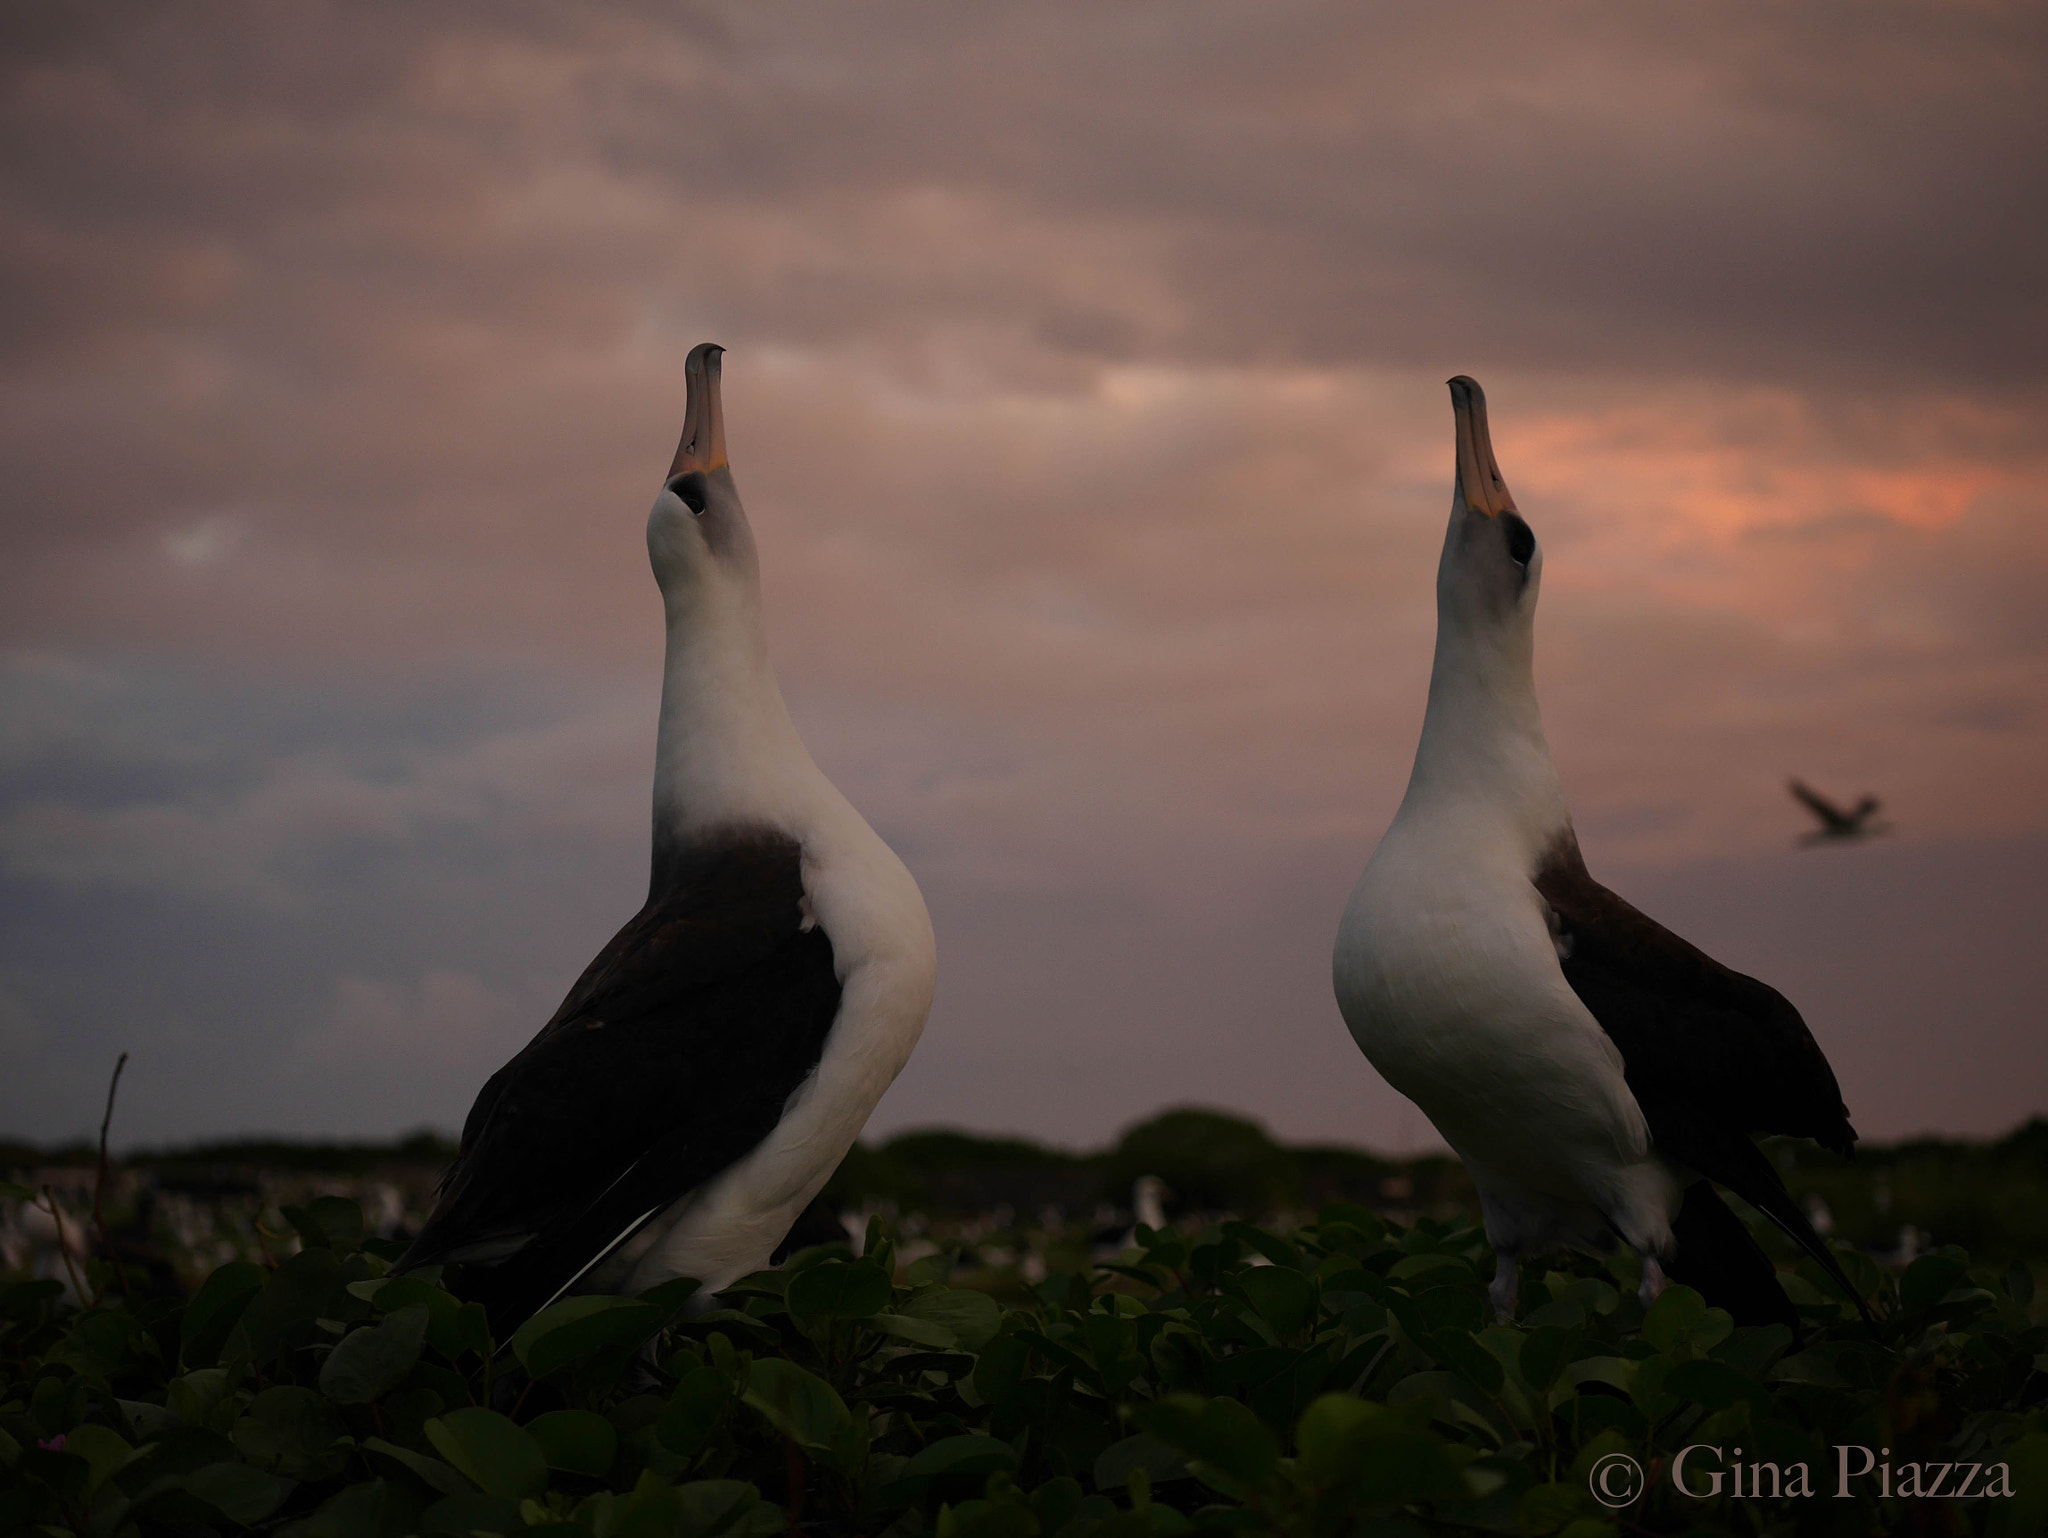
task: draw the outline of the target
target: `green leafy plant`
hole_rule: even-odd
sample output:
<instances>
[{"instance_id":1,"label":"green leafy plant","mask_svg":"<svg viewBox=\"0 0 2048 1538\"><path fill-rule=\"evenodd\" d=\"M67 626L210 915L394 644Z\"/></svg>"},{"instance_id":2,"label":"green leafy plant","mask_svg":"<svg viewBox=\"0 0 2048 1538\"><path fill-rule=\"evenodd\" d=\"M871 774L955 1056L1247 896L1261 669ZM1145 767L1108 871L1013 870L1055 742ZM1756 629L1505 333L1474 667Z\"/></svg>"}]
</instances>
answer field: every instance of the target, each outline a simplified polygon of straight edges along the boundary
<instances>
[{"instance_id":1,"label":"green leafy plant","mask_svg":"<svg viewBox=\"0 0 2048 1538\"><path fill-rule=\"evenodd\" d=\"M1683 1286L1641 1308L1627 1257L1528 1269L1517 1322L1493 1323L1484 1302L1491 1252L1469 1221L1422 1219L1404 1228L1340 1203L1286 1234L1237 1221L1191 1233L1140 1228L1127 1254L994 1297L959 1281L945 1252L903 1263L876 1222L859 1255L826 1245L707 1299L676 1282L634 1299L583 1295L560 1300L503 1341L431 1272L395 1278L352 1203L328 1197L289 1211L297 1253L219 1266L187 1300L131 1301L111 1287L72 1307L64 1282L22 1281L0 1289L0 1533L369 1535L505 1533L615 1538L810 1533L1065 1538L1250 1531L1293 1535L1710 1531L1866 1534L1937 1529L2019 1536L2048 1524L2048 1329L2035 1322L2031 1271L1977 1266L1955 1248L1922 1255L1896 1276L1846 1248L1841 1258L1880 1320L1874 1330L1810 1266L1787 1274L1805 1330L1741 1328ZM1901 1494L1936 1465L1979 1469L1969 1498ZM1858 1475L1838 1497L1840 1447L1884 1449L1885 1474ZM1783 1485L1802 1464L1814 1496L1742 1490L1749 1461ZM1674 1486L1673 1461L1690 1447L1690 1484ZM1640 1489L1603 1473L1636 1468Z\"/></svg>"}]
</instances>

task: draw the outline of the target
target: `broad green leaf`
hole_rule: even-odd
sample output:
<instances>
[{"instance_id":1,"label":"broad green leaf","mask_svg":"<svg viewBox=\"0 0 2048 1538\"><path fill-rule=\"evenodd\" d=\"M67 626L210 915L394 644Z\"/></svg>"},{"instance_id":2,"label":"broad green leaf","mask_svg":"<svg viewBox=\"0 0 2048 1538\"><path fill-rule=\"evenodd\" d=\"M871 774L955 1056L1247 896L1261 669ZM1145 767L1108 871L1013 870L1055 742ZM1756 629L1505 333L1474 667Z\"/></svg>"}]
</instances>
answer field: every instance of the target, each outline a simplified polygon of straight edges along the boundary
<instances>
[{"instance_id":1,"label":"broad green leaf","mask_svg":"<svg viewBox=\"0 0 2048 1538\"><path fill-rule=\"evenodd\" d=\"M414 1303L388 1314L377 1325L355 1329L343 1336L321 1366L318 1386L330 1401L339 1404L369 1404L400 1385L418 1360L431 1318L427 1306Z\"/></svg>"},{"instance_id":2,"label":"broad green leaf","mask_svg":"<svg viewBox=\"0 0 2048 1538\"><path fill-rule=\"evenodd\" d=\"M490 1332L487 1310L481 1302L471 1301L462 1303L448 1328L455 1348L447 1354L454 1360L468 1352L483 1361L490 1361L495 1353L495 1343Z\"/></svg>"},{"instance_id":3,"label":"broad green leaf","mask_svg":"<svg viewBox=\"0 0 2048 1538\"><path fill-rule=\"evenodd\" d=\"M109 1379L122 1375L128 1366L130 1356L144 1340L142 1328L133 1314L124 1309L95 1308L73 1316L68 1333L48 1355L49 1360L68 1364L84 1378Z\"/></svg>"},{"instance_id":4,"label":"broad green leaf","mask_svg":"<svg viewBox=\"0 0 2048 1538\"><path fill-rule=\"evenodd\" d=\"M451 1361L456 1360L470 1344L461 1320L464 1304L446 1290L417 1276L407 1275L351 1285L348 1290L357 1297L366 1297L375 1309L389 1314L414 1305L428 1310L427 1344Z\"/></svg>"},{"instance_id":5,"label":"broad green leaf","mask_svg":"<svg viewBox=\"0 0 2048 1538\"><path fill-rule=\"evenodd\" d=\"M1920 1256L1908 1266L1899 1283L1901 1304L1910 1312L1934 1307L1967 1276L1967 1262L1958 1256L1938 1253Z\"/></svg>"},{"instance_id":6,"label":"broad green leaf","mask_svg":"<svg viewBox=\"0 0 2048 1538\"><path fill-rule=\"evenodd\" d=\"M219 1267L206 1278L186 1308L180 1327L183 1360L190 1367L211 1367L217 1360L226 1338L263 1287L267 1276L262 1267L247 1261L235 1261Z\"/></svg>"},{"instance_id":7,"label":"broad green leaf","mask_svg":"<svg viewBox=\"0 0 2048 1538\"><path fill-rule=\"evenodd\" d=\"M960 1343L953 1331L940 1324L924 1319L884 1313L871 1316L864 1321L869 1327L916 1345L921 1345L934 1350L951 1350Z\"/></svg>"},{"instance_id":8,"label":"broad green leaf","mask_svg":"<svg viewBox=\"0 0 2048 1538\"><path fill-rule=\"evenodd\" d=\"M1762 1326L1751 1326L1732 1330L1729 1338L1714 1349L1713 1355L1750 1378L1761 1380L1793 1343L1792 1330L1782 1322Z\"/></svg>"},{"instance_id":9,"label":"broad green leaf","mask_svg":"<svg viewBox=\"0 0 2048 1538\"><path fill-rule=\"evenodd\" d=\"M1537 1485L1525 1492L1517 1502L1515 1516L1521 1530L1533 1534L1559 1534L1600 1509L1584 1484L1565 1479ZM1603 1523L1601 1532L1611 1534L1614 1530Z\"/></svg>"},{"instance_id":10,"label":"broad green leaf","mask_svg":"<svg viewBox=\"0 0 2048 1538\"><path fill-rule=\"evenodd\" d=\"M586 1410L568 1409L544 1413L527 1424L524 1429L540 1447L549 1468L601 1478L608 1472L617 1454L618 1438L615 1428L601 1416Z\"/></svg>"},{"instance_id":11,"label":"broad green leaf","mask_svg":"<svg viewBox=\"0 0 2048 1538\"><path fill-rule=\"evenodd\" d=\"M534 1378L540 1379L600 1353L629 1352L652 1338L665 1322L661 1311L637 1300L592 1293L562 1299L527 1321L514 1335L511 1343L514 1353Z\"/></svg>"},{"instance_id":12,"label":"broad green leaf","mask_svg":"<svg viewBox=\"0 0 2048 1538\"><path fill-rule=\"evenodd\" d=\"M1678 1347L1688 1331L1705 1314L1706 1302L1698 1292L1681 1284L1672 1284L1667 1286L1645 1314L1642 1326L1643 1337L1660 1352L1669 1352Z\"/></svg>"},{"instance_id":13,"label":"broad green leaf","mask_svg":"<svg viewBox=\"0 0 2048 1538\"><path fill-rule=\"evenodd\" d=\"M322 1195L301 1208L288 1206L279 1209L300 1235L303 1243L310 1248L326 1248L343 1254L360 1249L365 1233L365 1223L360 1206L350 1199L334 1195Z\"/></svg>"},{"instance_id":14,"label":"broad green leaf","mask_svg":"<svg viewBox=\"0 0 2048 1538\"><path fill-rule=\"evenodd\" d=\"M1455 1499L1464 1492L1459 1475L1460 1463L1443 1440L1426 1431L1402 1429L1366 1440L1360 1448L1356 1464L1348 1476L1361 1502L1373 1504Z\"/></svg>"},{"instance_id":15,"label":"broad green leaf","mask_svg":"<svg viewBox=\"0 0 2048 1538\"><path fill-rule=\"evenodd\" d=\"M13 1471L22 1483L35 1483L46 1487L64 1501L82 1503L86 1498L86 1490L91 1478L91 1465L84 1457L70 1454L56 1448L37 1445L25 1447L19 1453ZM15 1481L0 1484L0 1495L4 1493Z\"/></svg>"},{"instance_id":16,"label":"broad green leaf","mask_svg":"<svg viewBox=\"0 0 2048 1538\"><path fill-rule=\"evenodd\" d=\"M1326 1394L1316 1399L1303 1414L1297 1427L1298 1469L1313 1484L1329 1484L1345 1476L1355 1467L1360 1446L1372 1438L1413 1429L1401 1413L1347 1394Z\"/></svg>"},{"instance_id":17,"label":"broad green leaf","mask_svg":"<svg viewBox=\"0 0 2048 1538\"><path fill-rule=\"evenodd\" d=\"M949 1282L957 1264L957 1254L950 1252L943 1251L924 1257L908 1265L904 1271L904 1280L911 1288L920 1288Z\"/></svg>"},{"instance_id":18,"label":"broad green leaf","mask_svg":"<svg viewBox=\"0 0 2048 1538\"><path fill-rule=\"evenodd\" d=\"M1682 1401L1668 1387L1668 1378L1672 1369L1679 1364L1670 1356L1652 1356L1637 1362L1630 1394L1633 1403L1649 1422L1655 1423L1677 1408Z\"/></svg>"},{"instance_id":19,"label":"broad green leaf","mask_svg":"<svg viewBox=\"0 0 2048 1538\"><path fill-rule=\"evenodd\" d=\"M1039 1520L1041 1533L1055 1535L1062 1533L1079 1514L1086 1497L1078 1480L1062 1475L1044 1483L1031 1495L1031 1506ZM1091 1499L1107 1505L1099 1496Z\"/></svg>"},{"instance_id":20,"label":"broad green leaf","mask_svg":"<svg viewBox=\"0 0 2048 1538\"><path fill-rule=\"evenodd\" d=\"M790 1279L784 1298L791 1315L807 1325L837 1319L861 1319L887 1310L893 1292L888 1274L872 1262L828 1261L805 1269Z\"/></svg>"},{"instance_id":21,"label":"broad green leaf","mask_svg":"<svg viewBox=\"0 0 2048 1538\"><path fill-rule=\"evenodd\" d=\"M1577 1386L1588 1382L1600 1382L1627 1392L1633 1389L1638 1363L1632 1360L1619 1357L1588 1357L1570 1363L1565 1372L1566 1379Z\"/></svg>"},{"instance_id":22,"label":"broad green leaf","mask_svg":"<svg viewBox=\"0 0 2048 1538\"><path fill-rule=\"evenodd\" d=\"M674 1278L650 1288L638 1295L638 1301L656 1309L668 1320L683 1310L688 1303L701 1289L701 1284L696 1278Z\"/></svg>"},{"instance_id":23,"label":"broad green leaf","mask_svg":"<svg viewBox=\"0 0 2048 1538\"><path fill-rule=\"evenodd\" d=\"M738 1480L720 1479L695 1481L676 1486L675 1493L681 1520L681 1531L688 1538L719 1538L723 1535L737 1533L752 1525L747 1520L762 1504L760 1494L753 1485Z\"/></svg>"},{"instance_id":24,"label":"broad green leaf","mask_svg":"<svg viewBox=\"0 0 2048 1538\"><path fill-rule=\"evenodd\" d=\"M2048 1529L2048 1435L2037 1432L2023 1437L2009 1446L1989 1451L1983 1455L1986 1461L2007 1464L2007 1486L2013 1494L1983 1503L1990 1508L1985 1530L1989 1538L2022 1538ZM1992 1488L1992 1471L1988 1468L1978 1476L1973 1489Z\"/></svg>"},{"instance_id":25,"label":"broad green leaf","mask_svg":"<svg viewBox=\"0 0 2048 1538\"><path fill-rule=\"evenodd\" d=\"M1204 1402L1189 1396L1174 1395L1137 1414L1139 1425L1202 1466L1196 1470L1229 1495L1245 1496L1270 1477L1277 1465L1279 1450L1273 1436L1249 1409L1234 1400L1217 1398Z\"/></svg>"},{"instance_id":26,"label":"broad green leaf","mask_svg":"<svg viewBox=\"0 0 2048 1538\"><path fill-rule=\"evenodd\" d=\"M335 1445L347 1430L339 1415L323 1396L309 1388L282 1384L259 1393L233 1428L234 1445L257 1467L292 1480L318 1480L332 1477L346 1464L348 1448Z\"/></svg>"},{"instance_id":27,"label":"broad green leaf","mask_svg":"<svg viewBox=\"0 0 2048 1538\"><path fill-rule=\"evenodd\" d=\"M320 1317L337 1317L354 1301L345 1293L338 1256L328 1249L306 1249L280 1263L242 1314L233 1336L246 1341L249 1352L259 1361L268 1361L293 1334Z\"/></svg>"},{"instance_id":28,"label":"broad green leaf","mask_svg":"<svg viewBox=\"0 0 2048 1538\"><path fill-rule=\"evenodd\" d=\"M969 1434L943 1438L920 1450L904 1469L902 1478L923 1479L960 1475L981 1475L1015 1470L1018 1455L1007 1443L989 1436Z\"/></svg>"},{"instance_id":29,"label":"broad green leaf","mask_svg":"<svg viewBox=\"0 0 2048 1538\"><path fill-rule=\"evenodd\" d=\"M540 1445L508 1417L483 1407L462 1407L425 1423L425 1436L446 1461L486 1493L512 1499L537 1494L546 1487L548 1464Z\"/></svg>"},{"instance_id":30,"label":"broad green leaf","mask_svg":"<svg viewBox=\"0 0 2048 1538\"><path fill-rule=\"evenodd\" d=\"M365 1454L393 1465L412 1475L431 1489L443 1495L463 1493L473 1489L474 1485L448 1464L427 1455L372 1437L364 1440L362 1447Z\"/></svg>"},{"instance_id":31,"label":"broad green leaf","mask_svg":"<svg viewBox=\"0 0 2048 1538\"><path fill-rule=\"evenodd\" d=\"M681 1323L693 1334L706 1335L716 1332L742 1339L750 1349L776 1350L780 1348L781 1338L775 1328L762 1319L731 1309L714 1309L690 1317Z\"/></svg>"},{"instance_id":32,"label":"broad green leaf","mask_svg":"<svg viewBox=\"0 0 2048 1538\"><path fill-rule=\"evenodd\" d=\"M1236 1279L1239 1289L1279 1339L1285 1340L1299 1334L1307 1325L1314 1314L1315 1290L1310 1280L1298 1270L1275 1265L1244 1270Z\"/></svg>"},{"instance_id":33,"label":"broad green leaf","mask_svg":"<svg viewBox=\"0 0 2048 1538\"><path fill-rule=\"evenodd\" d=\"M1223 1232L1259 1254L1276 1266L1282 1266L1299 1271L1306 1269L1300 1249L1289 1241L1243 1221L1233 1221L1223 1224Z\"/></svg>"},{"instance_id":34,"label":"broad green leaf","mask_svg":"<svg viewBox=\"0 0 2048 1538\"><path fill-rule=\"evenodd\" d=\"M419 1530L420 1517L427 1504L408 1483L379 1478L349 1486L329 1498L313 1515L289 1524L280 1531L280 1538L401 1538Z\"/></svg>"},{"instance_id":35,"label":"broad green leaf","mask_svg":"<svg viewBox=\"0 0 2048 1538\"><path fill-rule=\"evenodd\" d=\"M632 1492L621 1496L599 1496L579 1510L580 1524L585 1521L604 1538L673 1538L682 1531L683 1506L675 1488L659 1478L652 1470L642 1471Z\"/></svg>"},{"instance_id":36,"label":"broad green leaf","mask_svg":"<svg viewBox=\"0 0 2048 1538\"><path fill-rule=\"evenodd\" d=\"M1563 1370L1577 1339L1576 1333L1553 1324L1531 1329L1523 1339L1517 1361L1518 1374L1524 1384L1539 1396L1546 1393Z\"/></svg>"},{"instance_id":37,"label":"broad green leaf","mask_svg":"<svg viewBox=\"0 0 2048 1538\"><path fill-rule=\"evenodd\" d=\"M88 1496L96 1491L112 1476L138 1456L137 1450L112 1430L92 1424L74 1427L65 1437L64 1452L86 1459L91 1471L86 1488Z\"/></svg>"},{"instance_id":38,"label":"broad green leaf","mask_svg":"<svg viewBox=\"0 0 2048 1538\"><path fill-rule=\"evenodd\" d=\"M226 1431L231 1427L232 1407L227 1371L219 1368L206 1368L191 1372L168 1383L166 1393L167 1407L187 1426Z\"/></svg>"},{"instance_id":39,"label":"broad green leaf","mask_svg":"<svg viewBox=\"0 0 2048 1538\"><path fill-rule=\"evenodd\" d=\"M262 1472L243 1463L223 1462L204 1467L179 1479L176 1486L241 1526L252 1527L270 1516L294 1488L290 1480Z\"/></svg>"},{"instance_id":40,"label":"broad green leaf","mask_svg":"<svg viewBox=\"0 0 2048 1538\"><path fill-rule=\"evenodd\" d=\"M1184 1457L1174 1448L1149 1433L1141 1432L1113 1444L1096 1458L1093 1468L1094 1485L1099 1491L1118 1492L1126 1488L1132 1469L1143 1469L1150 1483L1160 1483L1187 1476L1189 1471Z\"/></svg>"},{"instance_id":41,"label":"broad green leaf","mask_svg":"<svg viewBox=\"0 0 2048 1538\"><path fill-rule=\"evenodd\" d=\"M1439 1361L1465 1378L1484 1394L1491 1396L1499 1394L1505 1381L1501 1361L1469 1334L1457 1329L1441 1329L1432 1338L1433 1353Z\"/></svg>"},{"instance_id":42,"label":"broad green leaf","mask_svg":"<svg viewBox=\"0 0 2048 1538\"><path fill-rule=\"evenodd\" d=\"M1471 1266L1459 1256L1432 1253L1409 1256L1395 1263L1387 1272L1388 1278L1407 1285L1419 1277L1430 1277L1434 1285L1448 1279L1461 1284L1474 1280ZM1420 1286L1408 1285L1411 1294L1418 1294L1424 1289Z\"/></svg>"},{"instance_id":43,"label":"broad green leaf","mask_svg":"<svg viewBox=\"0 0 2048 1538\"><path fill-rule=\"evenodd\" d=\"M182 1423L179 1416L168 1405L122 1399L116 1402L140 1441L146 1441ZM4 1461L4 1452L0 1452L0 1461Z\"/></svg>"},{"instance_id":44,"label":"broad green leaf","mask_svg":"<svg viewBox=\"0 0 2048 1538\"><path fill-rule=\"evenodd\" d=\"M1024 1381L1028 1364L1029 1350L1027 1343L1014 1336L1002 1336L990 1342L980 1353L972 1375L973 1387L984 1403L999 1406L1010 1397Z\"/></svg>"},{"instance_id":45,"label":"broad green leaf","mask_svg":"<svg viewBox=\"0 0 2048 1538\"><path fill-rule=\"evenodd\" d=\"M521 1535L529 1531L517 1499L490 1493L466 1492L445 1497L429 1506L420 1519L419 1532L429 1537L468 1538L475 1534Z\"/></svg>"},{"instance_id":46,"label":"broad green leaf","mask_svg":"<svg viewBox=\"0 0 2048 1538\"><path fill-rule=\"evenodd\" d=\"M756 1296L781 1300L786 1292L789 1280L796 1271L771 1270L747 1274L724 1288L716 1295L721 1299L741 1303Z\"/></svg>"},{"instance_id":47,"label":"broad green leaf","mask_svg":"<svg viewBox=\"0 0 2048 1538\"><path fill-rule=\"evenodd\" d=\"M1769 1395L1762 1385L1742 1375L1723 1362L1706 1358L1677 1363L1665 1377L1664 1386L1670 1391L1712 1410L1720 1410L1739 1402L1748 1402L1759 1416L1769 1413Z\"/></svg>"},{"instance_id":48,"label":"broad green leaf","mask_svg":"<svg viewBox=\"0 0 2048 1538\"><path fill-rule=\"evenodd\" d=\"M1472 1333L1484 1327L1488 1313L1482 1291L1469 1283L1428 1285L1434 1278L1424 1278L1411 1285L1424 1289L1415 1295L1415 1311L1429 1330L1450 1328Z\"/></svg>"},{"instance_id":49,"label":"broad green leaf","mask_svg":"<svg viewBox=\"0 0 2048 1538\"><path fill-rule=\"evenodd\" d=\"M1433 1371L1412 1374L1394 1385L1387 1393L1387 1404L1396 1407L1420 1406L1426 1409L1432 1421L1452 1426L1461 1433L1476 1433L1484 1443L1497 1442L1499 1434L1491 1419L1467 1399L1478 1392L1463 1376L1451 1372Z\"/></svg>"},{"instance_id":50,"label":"broad green leaf","mask_svg":"<svg viewBox=\"0 0 2048 1538\"><path fill-rule=\"evenodd\" d=\"M978 1353L994 1339L1002 1324L1002 1311L999 1305L985 1293L966 1288L950 1288L945 1290L921 1293L901 1304L893 1311L898 1316L926 1320L952 1331L962 1349Z\"/></svg>"},{"instance_id":51,"label":"broad green leaf","mask_svg":"<svg viewBox=\"0 0 2048 1538\"><path fill-rule=\"evenodd\" d=\"M729 1399L728 1383L724 1375L713 1367L696 1367L682 1374L656 1424L657 1439L671 1451L684 1456L693 1456L701 1450Z\"/></svg>"},{"instance_id":52,"label":"broad green leaf","mask_svg":"<svg viewBox=\"0 0 2048 1538\"><path fill-rule=\"evenodd\" d=\"M779 1357L755 1360L742 1398L774 1427L806 1451L832 1462L840 1456L853 1421L844 1403L830 1385L795 1364Z\"/></svg>"}]
</instances>

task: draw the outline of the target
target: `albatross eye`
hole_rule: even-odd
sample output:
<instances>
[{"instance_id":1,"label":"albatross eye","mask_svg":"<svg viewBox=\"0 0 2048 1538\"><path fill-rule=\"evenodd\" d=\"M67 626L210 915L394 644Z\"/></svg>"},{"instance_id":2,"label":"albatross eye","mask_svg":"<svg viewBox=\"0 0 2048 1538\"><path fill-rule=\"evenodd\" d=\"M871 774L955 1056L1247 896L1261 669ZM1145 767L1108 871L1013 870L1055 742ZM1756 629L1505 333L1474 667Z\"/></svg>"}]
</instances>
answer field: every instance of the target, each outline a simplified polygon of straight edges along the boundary
<instances>
[{"instance_id":1,"label":"albatross eye","mask_svg":"<svg viewBox=\"0 0 2048 1538\"><path fill-rule=\"evenodd\" d=\"M1500 518L1511 559L1519 566L1526 566L1535 549L1536 541L1532 531L1523 519L1513 512L1503 512Z\"/></svg>"},{"instance_id":2,"label":"albatross eye","mask_svg":"<svg viewBox=\"0 0 2048 1538\"><path fill-rule=\"evenodd\" d=\"M673 476L666 487L681 499L691 510L694 515L702 516L707 504L706 493L707 483L705 474L701 471L689 471Z\"/></svg>"}]
</instances>

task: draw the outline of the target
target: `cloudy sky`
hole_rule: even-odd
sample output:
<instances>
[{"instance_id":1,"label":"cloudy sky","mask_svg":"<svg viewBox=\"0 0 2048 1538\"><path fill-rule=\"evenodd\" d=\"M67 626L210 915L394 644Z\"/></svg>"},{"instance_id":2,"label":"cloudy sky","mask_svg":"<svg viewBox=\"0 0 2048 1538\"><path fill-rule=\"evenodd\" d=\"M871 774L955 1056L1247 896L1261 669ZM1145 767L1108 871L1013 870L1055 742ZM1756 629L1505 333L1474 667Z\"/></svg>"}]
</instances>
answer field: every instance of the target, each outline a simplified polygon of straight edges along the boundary
<instances>
[{"instance_id":1,"label":"cloudy sky","mask_svg":"<svg viewBox=\"0 0 2048 1538\"><path fill-rule=\"evenodd\" d=\"M45 1139L87 1132L123 1050L122 1140L448 1128L642 896L661 623L640 529L681 427L687 347L723 342L731 458L761 544L776 666L814 754L919 876L940 934L942 985L926 1039L870 1130L942 1123L1088 1144L1175 1102L1239 1108L1286 1136L1414 1148L1430 1134L1351 1047L1328 994L1328 948L1343 901L1401 794L1422 710L1451 463L1450 373L1486 384L1502 468L1546 550L1538 686L1589 861L1621 893L1801 1005L1866 1136L1997 1133L2048 1107L2048 450L2044 254L2048 16L2024 4L845 4L24 4L0 16L0 1132ZM1896 834L1855 848L1800 851L1789 773L1841 795L1881 794Z\"/></svg>"}]
</instances>

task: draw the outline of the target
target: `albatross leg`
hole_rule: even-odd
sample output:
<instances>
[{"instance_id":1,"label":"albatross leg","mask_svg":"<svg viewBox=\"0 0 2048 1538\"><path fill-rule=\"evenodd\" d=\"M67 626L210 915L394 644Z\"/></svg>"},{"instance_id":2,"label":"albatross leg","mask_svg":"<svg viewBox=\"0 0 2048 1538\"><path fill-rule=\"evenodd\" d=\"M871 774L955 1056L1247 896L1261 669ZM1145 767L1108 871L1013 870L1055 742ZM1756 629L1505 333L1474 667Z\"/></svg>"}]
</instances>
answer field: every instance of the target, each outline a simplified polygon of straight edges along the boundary
<instances>
[{"instance_id":1,"label":"albatross leg","mask_svg":"<svg viewBox=\"0 0 2048 1538\"><path fill-rule=\"evenodd\" d=\"M1643 1258L1642 1280L1639 1289L1639 1299L1646 1309L1656 1301L1667 1284L1666 1276L1656 1256L1645 1254Z\"/></svg>"},{"instance_id":2,"label":"albatross leg","mask_svg":"<svg viewBox=\"0 0 2048 1538\"><path fill-rule=\"evenodd\" d=\"M1518 1260L1512 1253L1502 1250L1497 1252L1497 1264L1495 1276L1488 1288L1488 1294L1497 1322L1508 1323L1514 1319L1518 1301L1519 1283Z\"/></svg>"}]
</instances>

